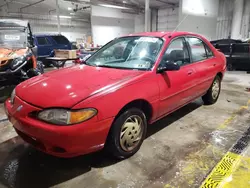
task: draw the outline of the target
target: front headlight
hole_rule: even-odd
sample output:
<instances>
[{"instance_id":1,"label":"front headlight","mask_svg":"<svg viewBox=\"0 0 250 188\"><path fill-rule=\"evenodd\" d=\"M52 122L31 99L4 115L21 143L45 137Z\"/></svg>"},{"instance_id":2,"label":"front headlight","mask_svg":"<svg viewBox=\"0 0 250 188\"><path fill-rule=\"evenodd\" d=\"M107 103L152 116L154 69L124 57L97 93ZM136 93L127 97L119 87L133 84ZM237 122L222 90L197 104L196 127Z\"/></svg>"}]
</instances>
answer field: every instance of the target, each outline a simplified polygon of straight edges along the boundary
<instances>
[{"instance_id":1,"label":"front headlight","mask_svg":"<svg viewBox=\"0 0 250 188\"><path fill-rule=\"evenodd\" d=\"M14 59L13 60L10 66L12 70L16 69L18 66L25 62L25 58L26 60L25 56L22 56L18 57Z\"/></svg>"},{"instance_id":2,"label":"front headlight","mask_svg":"<svg viewBox=\"0 0 250 188\"><path fill-rule=\"evenodd\" d=\"M86 109L78 110L74 111L76 110L71 111L66 109L47 109L42 111L38 113L37 117L41 120L52 124L63 125L68 125L80 123L87 120L91 118L97 114L97 110L92 108L88 108Z\"/></svg>"},{"instance_id":3,"label":"front headlight","mask_svg":"<svg viewBox=\"0 0 250 188\"><path fill-rule=\"evenodd\" d=\"M11 94L10 99L11 104L13 105L14 103L14 99L16 95L15 89L14 89Z\"/></svg>"}]
</instances>

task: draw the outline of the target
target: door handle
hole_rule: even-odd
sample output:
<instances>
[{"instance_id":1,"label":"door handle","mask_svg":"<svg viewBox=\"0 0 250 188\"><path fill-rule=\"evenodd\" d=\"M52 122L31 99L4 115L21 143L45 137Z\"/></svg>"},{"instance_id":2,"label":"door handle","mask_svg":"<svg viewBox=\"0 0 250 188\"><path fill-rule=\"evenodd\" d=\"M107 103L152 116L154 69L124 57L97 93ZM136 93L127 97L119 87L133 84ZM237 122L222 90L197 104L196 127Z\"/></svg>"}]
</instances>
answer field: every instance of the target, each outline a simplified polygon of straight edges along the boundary
<instances>
[{"instance_id":1,"label":"door handle","mask_svg":"<svg viewBox=\"0 0 250 188\"><path fill-rule=\"evenodd\" d=\"M194 72L191 70L190 71L189 70L187 74L190 75Z\"/></svg>"},{"instance_id":2,"label":"door handle","mask_svg":"<svg viewBox=\"0 0 250 188\"><path fill-rule=\"evenodd\" d=\"M214 63L213 66L216 66L216 63Z\"/></svg>"}]
</instances>

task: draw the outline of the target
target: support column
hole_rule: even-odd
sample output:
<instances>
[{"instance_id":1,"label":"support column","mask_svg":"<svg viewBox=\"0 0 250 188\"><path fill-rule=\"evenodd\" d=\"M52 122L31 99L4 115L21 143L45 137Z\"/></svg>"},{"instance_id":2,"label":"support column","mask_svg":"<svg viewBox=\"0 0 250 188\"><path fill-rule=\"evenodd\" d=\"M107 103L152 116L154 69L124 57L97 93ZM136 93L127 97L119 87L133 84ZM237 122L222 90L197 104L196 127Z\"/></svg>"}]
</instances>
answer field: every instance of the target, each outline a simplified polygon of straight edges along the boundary
<instances>
[{"instance_id":1,"label":"support column","mask_svg":"<svg viewBox=\"0 0 250 188\"><path fill-rule=\"evenodd\" d=\"M245 39L249 38L249 29L250 13L250 1L248 0L245 1L245 2L243 15L241 35L243 39Z\"/></svg>"},{"instance_id":2,"label":"support column","mask_svg":"<svg viewBox=\"0 0 250 188\"><path fill-rule=\"evenodd\" d=\"M240 39L241 37L241 26L242 22L243 10L244 0L235 0L234 3L234 7L233 16L231 32L231 38L234 39Z\"/></svg>"},{"instance_id":3,"label":"support column","mask_svg":"<svg viewBox=\"0 0 250 188\"><path fill-rule=\"evenodd\" d=\"M151 15L150 8L150 0L145 0L145 32L149 32L151 27L151 19L150 16L151 18L150 13Z\"/></svg>"},{"instance_id":4,"label":"support column","mask_svg":"<svg viewBox=\"0 0 250 188\"><path fill-rule=\"evenodd\" d=\"M57 16L58 28L58 33L61 34L60 20L60 11L59 7L58 0L56 0L56 12Z\"/></svg>"}]
</instances>

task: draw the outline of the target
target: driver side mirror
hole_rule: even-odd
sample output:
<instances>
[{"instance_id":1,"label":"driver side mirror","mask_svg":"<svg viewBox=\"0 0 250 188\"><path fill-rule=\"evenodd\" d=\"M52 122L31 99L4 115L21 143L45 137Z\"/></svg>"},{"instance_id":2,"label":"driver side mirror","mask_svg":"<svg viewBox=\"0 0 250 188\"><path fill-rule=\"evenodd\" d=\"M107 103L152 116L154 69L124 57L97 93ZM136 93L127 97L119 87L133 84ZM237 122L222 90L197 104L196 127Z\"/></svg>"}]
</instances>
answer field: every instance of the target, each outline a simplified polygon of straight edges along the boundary
<instances>
[{"instance_id":1,"label":"driver side mirror","mask_svg":"<svg viewBox=\"0 0 250 188\"><path fill-rule=\"evenodd\" d=\"M166 71L176 71L180 70L180 66L176 63L172 61L168 61L168 62L161 63L157 70L157 73L162 73Z\"/></svg>"}]
</instances>

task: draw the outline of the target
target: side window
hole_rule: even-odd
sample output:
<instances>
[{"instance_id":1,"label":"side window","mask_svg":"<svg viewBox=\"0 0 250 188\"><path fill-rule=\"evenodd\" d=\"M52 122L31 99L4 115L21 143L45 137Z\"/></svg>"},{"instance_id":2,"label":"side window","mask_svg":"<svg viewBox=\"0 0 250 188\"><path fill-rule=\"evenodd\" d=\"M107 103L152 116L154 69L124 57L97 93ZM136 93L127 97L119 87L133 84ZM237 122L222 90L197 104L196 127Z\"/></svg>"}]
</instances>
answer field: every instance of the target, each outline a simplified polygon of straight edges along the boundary
<instances>
[{"instance_id":1,"label":"side window","mask_svg":"<svg viewBox=\"0 0 250 188\"><path fill-rule=\"evenodd\" d=\"M46 39L48 38L45 37L37 37L37 41L39 45L47 45L51 43Z\"/></svg>"},{"instance_id":2,"label":"side window","mask_svg":"<svg viewBox=\"0 0 250 188\"><path fill-rule=\"evenodd\" d=\"M182 66L190 63L190 58L187 46L185 41L184 38L177 38L179 39L174 39L167 48L167 49L163 57L163 61L167 63L170 62L174 62L178 64L180 66Z\"/></svg>"},{"instance_id":3,"label":"side window","mask_svg":"<svg viewBox=\"0 0 250 188\"><path fill-rule=\"evenodd\" d=\"M214 56L212 50L207 46L209 45L204 44L205 46L206 51L208 59L209 58L210 58Z\"/></svg>"},{"instance_id":4,"label":"side window","mask_svg":"<svg viewBox=\"0 0 250 188\"><path fill-rule=\"evenodd\" d=\"M204 45L203 41L197 38L193 37L188 37L187 40L190 46L191 50L191 54L193 62L196 62L201 61L207 59L206 51Z\"/></svg>"},{"instance_id":5,"label":"side window","mask_svg":"<svg viewBox=\"0 0 250 188\"><path fill-rule=\"evenodd\" d=\"M54 39L52 40L55 40L57 44L60 44L65 45L69 44L69 42L67 38L63 36L50 36Z\"/></svg>"}]
</instances>

